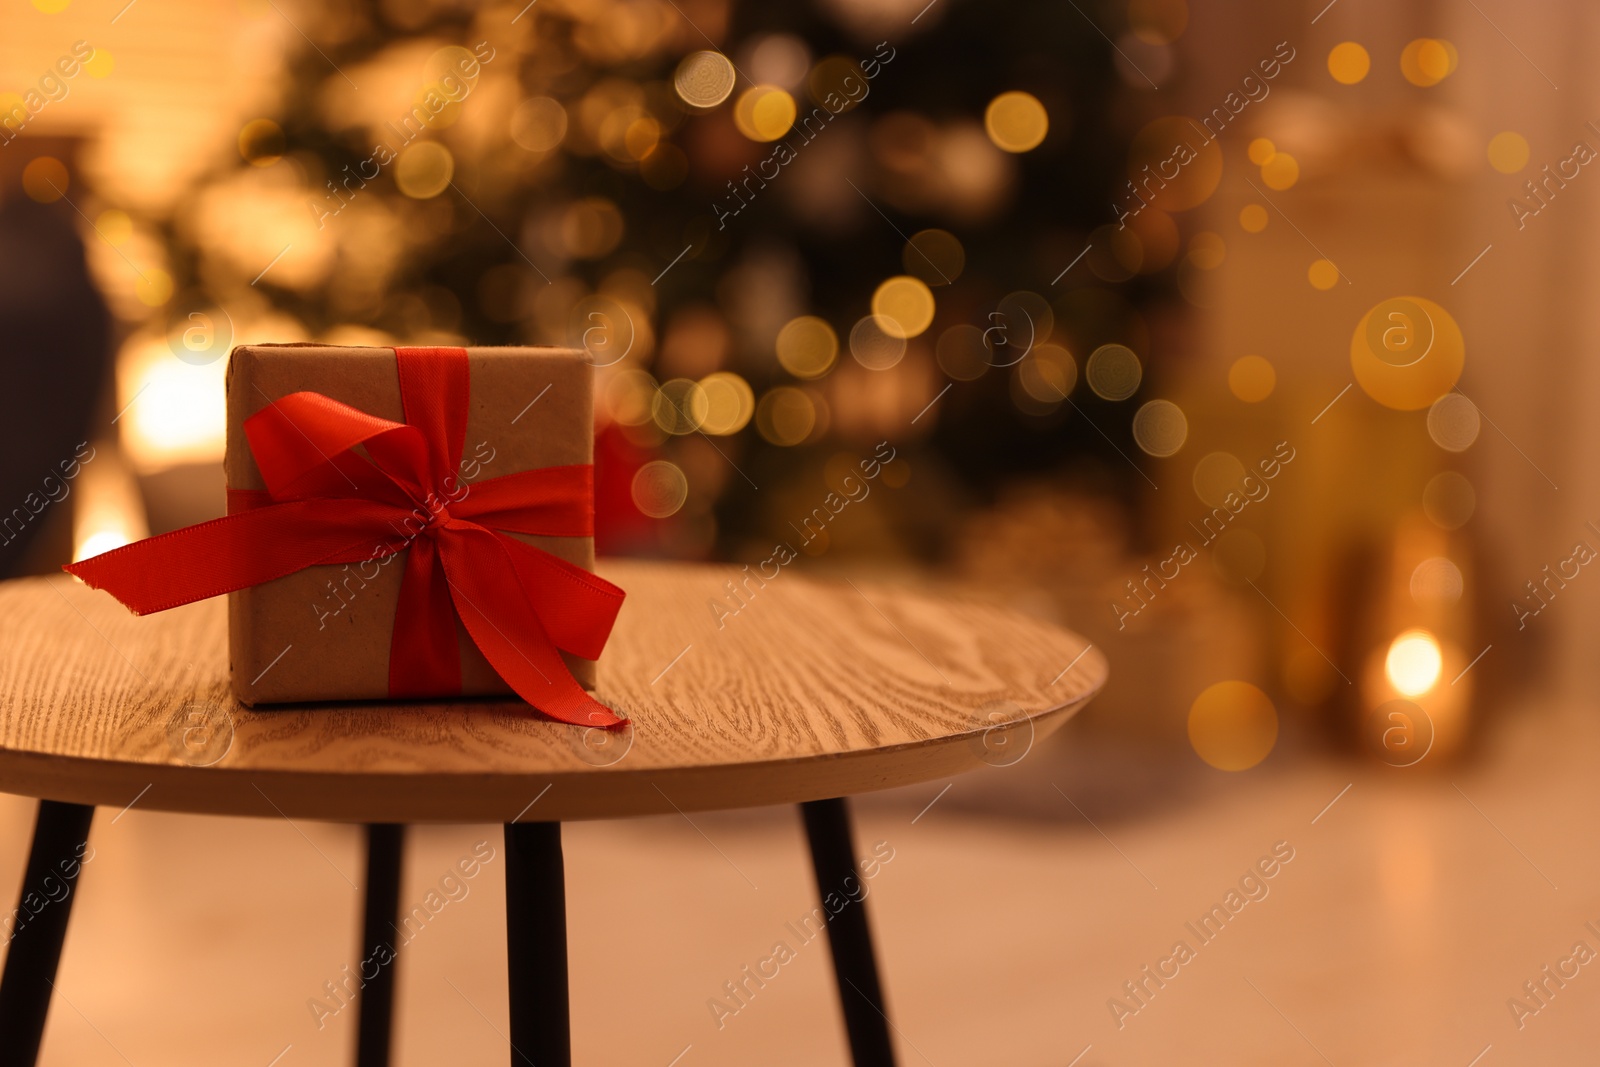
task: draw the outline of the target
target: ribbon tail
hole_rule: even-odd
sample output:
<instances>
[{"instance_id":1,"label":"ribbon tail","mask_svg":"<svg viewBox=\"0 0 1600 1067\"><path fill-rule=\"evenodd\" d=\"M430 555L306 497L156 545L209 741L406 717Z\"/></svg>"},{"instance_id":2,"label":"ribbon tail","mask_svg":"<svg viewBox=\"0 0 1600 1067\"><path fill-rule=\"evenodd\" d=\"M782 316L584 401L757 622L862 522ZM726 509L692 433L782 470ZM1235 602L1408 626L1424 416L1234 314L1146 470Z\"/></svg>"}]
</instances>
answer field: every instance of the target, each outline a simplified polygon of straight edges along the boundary
<instances>
[{"instance_id":1,"label":"ribbon tail","mask_svg":"<svg viewBox=\"0 0 1600 1067\"><path fill-rule=\"evenodd\" d=\"M447 530L441 540L439 556L454 605L471 638L500 676L530 705L554 719L575 725L608 728L620 726L627 722L591 696L573 678L538 614L517 581L505 581L505 574L514 567L497 535L481 528L465 525Z\"/></svg>"},{"instance_id":2,"label":"ribbon tail","mask_svg":"<svg viewBox=\"0 0 1600 1067\"><path fill-rule=\"evenodd\" d=\"M144 615L271 581L337 556L349 554L393 533L385 522L397 509L381 502L357 500L303 500L257 508L133 543L62 568L93 588L107 591L137 615Z\"/></svg>"}]
</instances>

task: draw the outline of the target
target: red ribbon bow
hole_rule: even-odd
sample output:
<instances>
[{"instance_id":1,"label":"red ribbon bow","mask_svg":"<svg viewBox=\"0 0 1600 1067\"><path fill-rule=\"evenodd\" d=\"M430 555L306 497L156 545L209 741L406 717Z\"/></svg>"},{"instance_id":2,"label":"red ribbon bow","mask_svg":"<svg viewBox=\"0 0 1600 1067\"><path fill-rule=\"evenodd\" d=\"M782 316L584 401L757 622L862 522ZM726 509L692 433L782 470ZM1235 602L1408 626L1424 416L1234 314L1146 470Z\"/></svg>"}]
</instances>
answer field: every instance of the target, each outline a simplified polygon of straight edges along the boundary
<instances>
[{"instance_id":1,"label":"red ribbon bow","mask_svg":"<svg viewBox=\"0 0 1600 1067\"><path fill-rule=\"evenodd\" d=\"M486 659L519 696L552 718L577 725L611 727L625 722L587 694L572 676L557 649L588 659L599 657L625 594L612 583L506 535L593 536L593 467L587 464L535 469L462 485L456 482L467 422L469 375L465 348L396 348L405 424L381 419L317 393L299 392L278 399L245 421L245 430L267 491L229 490L229 516L141 541L64 567L92 587L106 590L139 616L263 583L314 565L361 563L407 551L390 649L389 691L395 698L459 694L461 679L455 624L457 615Z\"/></svg>"}]
</instances>

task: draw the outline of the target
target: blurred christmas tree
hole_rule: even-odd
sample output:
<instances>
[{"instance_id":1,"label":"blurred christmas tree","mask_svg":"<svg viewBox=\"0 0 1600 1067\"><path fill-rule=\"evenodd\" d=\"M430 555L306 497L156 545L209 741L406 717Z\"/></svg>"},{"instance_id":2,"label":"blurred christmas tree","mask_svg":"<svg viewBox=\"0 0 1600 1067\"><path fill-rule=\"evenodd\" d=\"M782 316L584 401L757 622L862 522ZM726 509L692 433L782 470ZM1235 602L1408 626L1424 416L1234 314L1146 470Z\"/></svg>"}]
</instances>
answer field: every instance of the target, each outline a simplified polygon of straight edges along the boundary
<instances>
[{"instance_id":1,"label":"blurred christmas tree","mask_svg":"<svg viewBox=\"0 0 1600 1067\"><path fill-rule=\"evenodd\" d=\"M1112 46L1074 5L860 2L734 6L712 0L547 0L501 7L346 0L291 11L305 44L292 56L278 113L244 126L237 168L212 174L170 230L178 310L203 305L227 308L249 340L321 339L338 343L546 343L587 347L600 369L602 505L610 550L739 555L764 547L817 505L851 462L887 440L899 458L882 470L883 485L904 487L916 467L918 493L900 493L876 537L931 552L916 516L987 496L1004 478L1045 469L1116 470L1108 482L1131 494L1129 410L1077 385L1089 352L1115 342L1147 356L1150 342L1140 311L1155 290L1117 242L1093 236L1113 224L1127 141ZM1126 21L1122 10L1092 13L1103 26Z\"/></svg>"}]
</instances>

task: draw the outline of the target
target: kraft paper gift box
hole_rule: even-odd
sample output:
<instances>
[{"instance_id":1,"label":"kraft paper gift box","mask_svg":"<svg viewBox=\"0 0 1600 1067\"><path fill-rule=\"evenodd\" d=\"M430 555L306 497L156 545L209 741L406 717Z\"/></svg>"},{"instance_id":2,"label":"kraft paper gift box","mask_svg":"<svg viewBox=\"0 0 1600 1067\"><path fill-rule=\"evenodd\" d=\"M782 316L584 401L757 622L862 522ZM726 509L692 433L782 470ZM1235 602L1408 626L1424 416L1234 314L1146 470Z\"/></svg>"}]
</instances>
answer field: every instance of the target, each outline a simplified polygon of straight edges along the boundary
<instances>
[{"instance_id":1,"label":"kraft paper gift box","mask_svg":"<svg viewBox=\"0 0 1600 1067\"><path fill-rule=\"evenodd\" d=\"M404 551L379 563L317 565L229 595L229 647L234 692L244 704L388 698L390 644L405 562ZM538 468L593 463L592 369L581 350L529 347L468 347L470 390L459 482L469 494L472 482ZM244 431L245 420L272 402L301 390L319 393L382 419L405 422L396 357L393 349L296 344L245 346L232 351L227 378L227 437L225 471L229 490L265 489ZM461 695L511 695L511 690L475 647L457 618L456 643L461 665ZM594 570L593 538L511 535L582 569ZM580 686L594 688L595 662L562 653Z\"/></svg>"}]
</instances>

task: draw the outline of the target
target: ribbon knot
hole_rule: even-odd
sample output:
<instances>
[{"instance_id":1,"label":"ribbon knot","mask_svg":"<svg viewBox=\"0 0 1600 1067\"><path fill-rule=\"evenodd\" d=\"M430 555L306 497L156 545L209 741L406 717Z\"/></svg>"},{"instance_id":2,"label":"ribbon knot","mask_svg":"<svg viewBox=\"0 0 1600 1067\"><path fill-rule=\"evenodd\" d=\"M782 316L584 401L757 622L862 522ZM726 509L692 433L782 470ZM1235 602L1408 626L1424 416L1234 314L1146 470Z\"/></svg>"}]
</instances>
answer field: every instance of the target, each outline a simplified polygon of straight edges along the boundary
<instances>
[{"instance_id":1,"label":"ribbon knot","mask_svg":"<svg viewBox=\"0 0 1600 1067\"><path fill-rule=\"evenodd\" d=\"M588 464L541 468L465 483L458 475L467 422L469 383L466 350L457 348L396 348L405 424L382 419L317 393L297 392L274 401L245 421L245 431L266 491L229 490L229 516L129 545L64 568L93 587L105 589L139 615L267 582L310 566L368 562L405 553L404 572L390 641L389 692L394 697L447 696L462 689L456 620L492 666L521 698L553 718L576 725L614 727L626 722L587 694L571 675L560 653L596 659L608 638L624 595L617 587L518 538L524 536L582 537L593 534L593 468Z\"/></svg>"}]
</instances>

